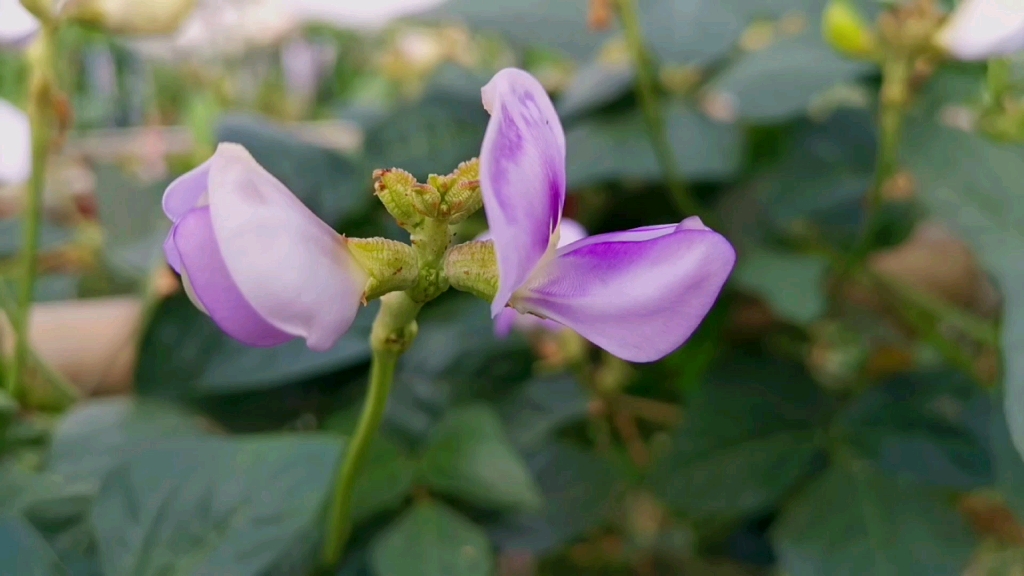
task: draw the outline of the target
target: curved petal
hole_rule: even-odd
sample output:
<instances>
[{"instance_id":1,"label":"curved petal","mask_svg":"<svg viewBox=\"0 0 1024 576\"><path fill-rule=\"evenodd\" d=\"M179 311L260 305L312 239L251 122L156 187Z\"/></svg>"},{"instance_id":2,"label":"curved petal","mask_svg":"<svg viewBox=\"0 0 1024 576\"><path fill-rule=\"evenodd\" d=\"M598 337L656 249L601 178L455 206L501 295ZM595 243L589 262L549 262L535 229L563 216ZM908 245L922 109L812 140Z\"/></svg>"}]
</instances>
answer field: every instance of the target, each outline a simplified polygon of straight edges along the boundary
<instances>
[{"instance_id":1,"label":"curved petal","mask_svg":"<svg viewBox=\"0 0 1024 576\"><path fill-rule=\"evenodd\" d=\"M564 246L560 246L557 254L561 255L595 243L616 242L638 242L657 238L677 231L682 224L666 224L641 227L629 230L590 236Z\"/></svg>"},{"instance_id":2,"label":"curved petal","mask_svg":"<svg viewBox=\"0 0 1024 576\"><path fill-rule=\"evenodd\" d=\"M221 143L211 160L209 174L209 204L213 227L225 263L240 292L259 314L278 329L305 338L310 349L321 351L330 348L350 327L358 311L368 275L355 261L339 235L318 218L279 181L256 162L244 147L236 144Z\"/></svg>"},{"instance_id":3,"label":"curved petal","mask_svg":"<svg viewBox=\"0 0 1024 576\"><path fill-rule=\"evenodd\" d=\"M511 308L503 308L494 319L494 333L499 338L506 338L511 332L520 313Z\"/></svg>"},{"instance_id":4,"label":"curved petal","mask_svg":"<svg viewBox=\"0 0 1024 576\"><path fill-rule=\"evenodd\" d=\"M628 361L647 362L658 360L673 351L687 340L711 308L734 266L736 252L724 237L712 231L690 229L658 234L643 240L639 237L652 233L651 229L594 236L564 248L513 299L513 307L524 312L532 312L568 326L595 344Z\"/></svg>"},{"instance_id":5,"label":"curved petal","mask_svg":"<svg viewBox=\"0 0 1024 576\"><path fill-rule=\"evenodd\" d=\"M29 119L26 114L12 104L0 98L0 183L13 184L21 184L27 181L31 174L32 153L31 148L31 131Z\"/></svg>"},{"instance_id":6,"label":"curved petal","mask_svg":"<svg viewBox=\"0 0 1024 576\"><path fill-rule=\"evenodd\" d=\"M162 207L168 218L175 222L182 218L185 214L201 203L205 204L208 202L201 202L208 189L208 178L212 157L199 166L180 176L169 184L162 198Z\"/></svg>"},{"instance_id":7,"label":"curved petal","mask_svg":"<svg viewBox=\"0 0 1024 576\"><path fill-rule=\"evenodd\" d=\"M24 48L40 28L40 22L29 12L24 8L19 0L0 0L0 47Z\"/></svg>"},{"instance_id":8,"label":"curved petal","mask_svg":"<svg viewBox=\"0 0 1024 576\"><path fill-rule=\"evenodd\" d=\"M565 199L565 135L550 98L537 80L522 70L509 68L498 72L482 90L483 105L491 114L480 153L480 182L486 216L494 242L499 271L499 287L492 305L492 316L497 315L517 289L526 281L548 251L553 233L558 227Z\"/></svg>"},{"instance_id":9,"label":"curved petal","mask_svg":"<svg viewBox=\"0 0 1024 576\"><path fill-rule=\"evenodd\" d=\"M295 338L270 324L254 309L239 290L228 271L217 245L211 220L209 207L202 207L189 212L172 227L170 239L180 257L180 270L190 296L201 310L207 313L225 333L250 346L272 346L281 344Z\"/></svg>"},{"instance_id":10,"label":"curved petal","mask_svg":"<svg viewBox=\"0 0 1024 576\"><path fill-rule=\"evenodd\" d=\"M1024 49L1024 5L1018 0L965 0L960 3L938 35L938 43L959 60L982 60L995 56L1005 55Z\"/></svg>"},{"instance_id":11,"label":"curved petal","mask_svg":"<svg viewBox=\"0 0 1024 576\"><path fill-rule=\"evenodd\" d=\"M710 230L702 221L698 216L689 216L677 225L676 230Z\"/></svg>"},{"instance_id":12,"label":"curved petal","mask_svg":"<svg viewBox=\"0 0 1024 576\"><path fill-rule=\"evenodd\" d=\"M588 233L584 227L574 220L567 218L562 218L559 227L559 239L557 247L559 248L575 242L588 236Z\"/></svg>"},{"instance_id":13,"label":"curved petal","mask_svg":"<svg viewBox=\"0 0 1024 576\"><path fill-rule=\"evenodd\" d=\"M172 226L163 244L163 248L166 261L174 271L180 275L183 268L180 254L174 240L174 227Z\"/></svg>"}]
</instances>

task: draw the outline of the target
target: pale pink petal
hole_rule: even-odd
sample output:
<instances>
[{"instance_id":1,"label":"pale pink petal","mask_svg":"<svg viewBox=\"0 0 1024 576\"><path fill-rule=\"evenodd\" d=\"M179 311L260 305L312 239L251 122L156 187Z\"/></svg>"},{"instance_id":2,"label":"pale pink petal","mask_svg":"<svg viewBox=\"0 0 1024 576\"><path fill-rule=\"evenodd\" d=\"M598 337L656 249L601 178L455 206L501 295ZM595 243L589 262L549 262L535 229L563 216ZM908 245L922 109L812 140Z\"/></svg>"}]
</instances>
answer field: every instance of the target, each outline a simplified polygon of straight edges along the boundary
<instances>
[{"instance_id":1,"label":"pale pink petal","mask_svg":"<svg viewBox=\"0 0 1024 576\"><path fill-rule=\"evenodd\" d=\"M1024 3L1019 0L964 0L958 6L938 35L938 43L958 59L968 61L983 60L993 57L1007 55L1024 49Z\"/></svg>"},{"instance_id":2,"label":"pale pink petal","mask_svg":"<svg viewBox=\"0 0 1024 576\"><path fill-rule=\"evenodd\" d=\"M23 184L29 180L32 167L31 132L29 119L23 111L5 100L0 99L0 184Z\"/></svg>"}]
</instances>

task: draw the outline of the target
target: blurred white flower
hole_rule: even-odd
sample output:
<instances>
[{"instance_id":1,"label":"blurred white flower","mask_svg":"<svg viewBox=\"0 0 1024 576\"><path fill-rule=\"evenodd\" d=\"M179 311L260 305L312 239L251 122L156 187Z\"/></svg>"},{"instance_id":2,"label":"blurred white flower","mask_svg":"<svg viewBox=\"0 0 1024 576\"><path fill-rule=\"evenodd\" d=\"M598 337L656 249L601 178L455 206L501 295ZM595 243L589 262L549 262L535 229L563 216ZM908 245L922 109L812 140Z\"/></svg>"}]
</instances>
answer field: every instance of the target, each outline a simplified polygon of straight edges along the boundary
<instances>
[{"instance_id":1,"label":"blurred white flower","mask_svg":"<svg viewBox=\"0 0 1024 576\"><path fill-rule=\"evenodd\" d=\"M0 98L0 185L18 185L27 181L31 173L31 134L29 120L26 114L12 104Z\"/></svg>"},{"instance_id":2,"label":"blurred white flower","mask_svg":"<svg viewBox=\"0 0 1024 576\"><path fill-rule=\"evenodd\" d=\"M304 22L318 22L344 28L380 28L395 19L426 11L441 4L446 0L282 0L297 18Z\"/></svg>"},{"instance_id":3,"label":"blurred white flower","mask_svg":"<svg viewBox=\"0 0 1024 576\"><path fill-rule=\"evenodd\" d=\"M1024 50L1024 0L963 0L954 11L938 34L937 43L957 59L970 61L986 59Z\"/></svg>"},{"instance_id":4,"label":"blurred white flower","mask_svg":"<svg viewBox=\"0 0 1024 576\"><path fill-rule=\"evenodd\" d=\"M22 6L19 0L0 0L0 48L9 47L17 48L24 47L40 27L38 20Z\"/></svg>"}]
</instances>

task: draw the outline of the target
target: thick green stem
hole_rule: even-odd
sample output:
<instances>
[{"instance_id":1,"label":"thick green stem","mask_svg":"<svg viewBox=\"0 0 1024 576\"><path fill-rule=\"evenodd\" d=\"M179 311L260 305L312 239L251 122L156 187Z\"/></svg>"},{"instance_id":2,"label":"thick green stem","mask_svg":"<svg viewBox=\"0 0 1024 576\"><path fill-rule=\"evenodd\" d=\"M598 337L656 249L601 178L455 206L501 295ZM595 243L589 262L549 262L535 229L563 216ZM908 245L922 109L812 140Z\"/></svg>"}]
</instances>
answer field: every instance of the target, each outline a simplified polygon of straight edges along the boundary
<instances>
[{"instance_id":1,"label":"thick green stem","mask_svg":"<svg viewBox=\"0 0 1024 576\"><path fill-rule=\"evenodd\" d=\"M11 319L15 334L15 349L8 382L9 393L19 399L29 356L28 326L36 276L42 206L47 164L50 150L54 117L53 98L55 90L54 71L55 30L52 24L44 23L30 51L31 74L29 84L28 114L32 133L32 172L25 198L23 237L21 282L18 293L16 312Z\"/></svg>"},{"instance_id":2,"label":"thick green stem","mask_svg":"<svg viewBox=\"0 0 1024 576\"><path fill-rule=\"evenodd\" d=\"M653 149L668 186L672 202L683 215L699 215L706 220L708 217L682 180L676 169L674 156L662 113L657 92L657 84L654 77L651 59L645 47L644 38L638 15L636 0L617 0L618 9L625 35L626 41L636 68L637 78L637 94L645 120Z\"/></svg>"},{"instance_id":3,"label":"thick green stem","mask_svg":"<svg viewBox=\"0 0 1024 576\"><path fill-rule=\"evenodd\" d=\"M355 432L347 446L345 459L338 473L333 500L329 512L327 529L323 545L322 558L325 567L335 566L341 558L352 529L351 507L354 490L361 470L384 414L398 359L414 340L417 331L416 318L422 304L415 302L404 292L394 292L381 297L381 307L375 320L370 337L372 360L369 388Z\"/></svg>"}]
</instances>

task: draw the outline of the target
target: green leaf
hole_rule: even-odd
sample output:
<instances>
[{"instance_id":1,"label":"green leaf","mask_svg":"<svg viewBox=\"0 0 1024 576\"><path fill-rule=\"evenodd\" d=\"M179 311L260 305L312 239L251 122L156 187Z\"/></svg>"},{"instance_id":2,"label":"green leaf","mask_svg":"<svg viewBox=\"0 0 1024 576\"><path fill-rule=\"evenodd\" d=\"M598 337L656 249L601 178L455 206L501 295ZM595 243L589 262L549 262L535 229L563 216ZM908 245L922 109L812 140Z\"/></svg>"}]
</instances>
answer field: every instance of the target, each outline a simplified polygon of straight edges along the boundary
<instances>
[{"instance_id":1,"label":"green leaf","mask_svg":"<svg viewBox=\"0 0 1024 576\"><path fill-rule=\"evenodd\" d=\"M216 130L218 141L239 143L246 147L256 160L283 183L318 216L329 224L336 225L345 218L355 216L368 208L372 200L370 171L364 171L359 164L331 150L303 142L265 120L244 116L226 116Z\"/></svg>"},{"instance_id":2,"label":"green leaf","mask_svg":"<svg viewBox=\"0 0 1024 576\"><path fill-rule=\"evenodd\" d=\"M724 0L652 0L642 4L640 16L645 38L657 56L663 60L672 63L702 65L726 55L740 36L747 23L743 12Z\"/></svg>"},{"instance_id":3,"label":"green leaf","mask_svg":"<svg viewBox=\"0 0 1024 576\"><path fill-rule=\"evenodd\" d=\"M416 465L400 446L385 436L378 436L371 445L366 461L366 465L360 474L355 486L351 513L353 522L358 523L365 521L380 513L395 510L404 502L411 492L416 472Z\"/></svg>"},{"instance_id":4,"label":"green leaf","mask_svg":"<svg viewBox=\"0 0 1024 576\"><path fill-rule=\"evenodd\" d=\"M357 317L354 326L328 351L323 353L311 352L300 338L274 348L255 348L246 346L223 333L207 316L195 308L183 293L165 301L159 306L143 340L136 372L136 387L140 394L159 398L194 399L226 394L270 389L364 364L369 358L368 332L376 306L363 309Z\"/></svg>"},{"instance_id":5,"label":"green leaf","mask_svg":"<svg viewBox=\"0 0 1024 576\"><path fill-rule=\"evenodd\" d=\"M736 117L745 121L762 123L777 122L805 113L815 96L836 85L851 81L871 71L872 65L844 59L823 41L815 28L796 37L782 39L761 50L744 54L730 64L707 85L708 95L735 111Z\"/></svg>"},{"instance_id":6,"label":"green leaf","mask_svg":"<svg viewBox=\"0 0 1024 576\"><path fill-rule=\"evenodd\" d=\"M91 515L104 574L112 576L182 575L235 573L240 574L292 575L306 573L315 564L323 510L342 451L337 439L314 436L238 438L234 439L206 438L175 440L131 456L105 478Z\"/></svg>"},{"instance_id":7,"label":"green leaf","mask_svg":"<svg viewBox=\"0 0 1024 576\"><path fill-rule=\"evenodd\" d=\"M649 486L669 504L685 512L700 516L733 517L764 511L776 503L802 479L812 472L821 453L819 424L827 406L827 400L800 366L769 358L737 355L727 359L710 373L709 379L694 397L688 411L688 420L675 436L672 450L657 462L649 478Z\"/></svg>"},{"instance_id":8,"label":"green leaf","mask_svg":"<svg viewBox=\"0 0 1024 576\"><path fill-rule=\"evenodd\" d=\"M119 461L131 454L143 451L169 438L198 436L204 433L200 419L175 407L156 402L123 397L90 400L74 406L58 423L53 433L48 459L47 471L61 476L67 481L84 481L98 485L105 474Z\"/></svg>"},{"instance_id":9,"label":"green leaf","mask_svg":"<svg viewBox=\"0 0 1024 576\"><path fill-rule=\"evenodd\" d=\"M0 516L0 564L5 573L20 576L63 576L69 573L40 534L25 520L15 515Z\"/></svg>"},{"instance_id":10,"label":"green leaf","mask_svg":"<svg viewBox=\"0 0 1024 576\"><path fill-rule=\"evenodd\" d=\"M574 188L624 180L660 182L663 176L649 138L641 111L635 107L623 112L612 112L590 116L572 124L567 130L567 176L570 188ZM729 179L739 171L743 156L743 136L739 126L716 123L680 102L665 102L663 113L677 169L689 180L708 181Z\"/></svg>"},{"instance_id":11,"label":"green leaf","mask_svg":"<svg viewBox=\"0 0 1024 576\"><path fill-rule=\"evenodd\" d=\"M490 576L494 570L493 552L486 535L478 526L453 510L438 502L423 502L418 504L386 530L372 545L371 562L375 576Z\"/></svg>"},{"instance_id":12,"label":"green leaf","mask_svg":"<svg viewBox=\"0 0 1024 576\"><path fill-rule=\"evenodd\" d=\"M1004 412L997 405L991 410L989 437L995 477L995 485L1005 499L1007 504L1018 518L1024 517L1024 462L1013 442Z\"/></svg>"},{"instance_id":13,"label":"green leaf","mask_svg":"<svg viewBox=\"0 0 1024 576\"><path fill-rule=\"evenodd\" d=\"M536 45L556 48L577 59L583 59L591 55L611 34L597 33L587 28L587 6L586 2L564 1L552 2L544 0L519 0L512 2L501 0L450 0L425 16L429 18L447 20L455 19L464 21L471 27L483 31L500 33L514 43L527 46Z\"/></svg>"},{"instance_id":14,"label":"green leaf","mask_svg":"<svg viewBox=\"0 0 1024 576\"><path fill-rule=\"evenodd\" d=\"M761 296L779 317L799 325L806 325L820 317L825 311L824 281L829 262L823 257L762 249L756 249L741 255L733 279L738 287Z\"/></svg>"},{"instance_id":15,"label":"green leaf","mask_svg":"<svg viewBox=\"0 0 1024 576\"><path fill-rule=\"evenodd\" d=\"M129 176L119 166L105 165L96 168L96 196L99 220L104 228L104 256L116 271L125 273L134 278L143 278L149 273L155 262L163 260L162 245L165 236L170 227L170 222L162 212L161 203L163 193L170 181L163 181L147 184Z\"/></svg>"},{"instance_id":16,"label":"green leaf","mask_svg":"<svg viewBox=\"0 0 1024 576\"><path fill-rule=\"evenodd\" d=\"M956 510L941 495L913 482L893 479L860 462L845 462L831 468L789 504L771 529L771 537L782 569L791 576L840 576L926 574L933 576L958 576L962 573L973 552L974 537Z\"/></svg>"},{"instance_id":17,"label":"green leaf","mask_svg":"<svg viewBox=\"0 0 1024 576\"><path fill-rule=\"evenodd\" d=\"M396 167L408 171L421 180L425 180L430 173L448 174L462 162L478 156L488 116L481 103L479 90L488 79L448 66L439 71L422 99L414 103L401 105L384 117L364 127L366 138L364 146L366 163L371 169Z\"/></svg>"},{"instance_id":18,"label":"green leaf","mask_svg":"<svg viewBox=\"0 0 1024 576\"><path fill-rule=\"evenodd\" d=\"M422 480L432 489L481 507L503 510L537 509L542 503L541 496L526 464L506 437L499 417L486 405L473 405L451 409L430 434L422 462Z\"/></svg>"},{"instance_id":19,"label":"green leaf","mask_svg":"<svg viewBox=\"0 0 1024 576\"><path fill-rule=\"evenodd\" d=\"M969 405L981 394L978 388L955 372L936 372L903 375L893 378L863 394L841 414L839 422L847 432L846 441L881 468L893 473L908 475L924 483L967 490L989 485L993 482L993 467L986 440L971 428Z\"/></svg>"},{"instance_id":20,"label":"green leaf","mask_svg":"<svg viewBox=\"0 0 1024 576\"><path fill-rule=\"evenodd\" d=\"M590 451L560 442L547 444L527 459L543 495L544 507L540 512L504 516L488 529L489 534L505 550L527 550L539 555L548 553L560 546L575 539L605 523L611 516L617 501L615 497L626 482L618 469L608 460Z\"/></svg>"},{"instance_id":21,"label":"green leaf","mask_svg":"<svg viewBox=\"0 0 1024 576\"><path fill-rule=\"evenodd\" d=\"M13 257L17 255L22 243L23 231L21 219L14 219L6 218L0 220L0 257ZM73 239L73 229L59 227L49 222L44 221L40 228L39 251L44 252L49 251L70 243Z\"/></svg>"},{"instance_id":22,"label":"green leaf","mask_svg":"<svg viewBox=\"0 0 1024 576\"><path fill-rule=\"evenodd\" d=\"M621 98L632 91L635 79L635 71L629 63L611 64L595 59L577 71L569 85L561 94L557 102L557 109L560 117L564 119L581 115L605 107Z\"/></svg>"},{"instance_id":23,"label":"green leaf","mask_svg":"<svg viewBox=\"0 0 1024 576\"><path fill-rule=\"evenodd\" d=\"M499 402L498 408L511 441L521 450L525 450L537 447L560 428L583 419L587 414L589 403L589 397L574 377L563 375L538 378L530 381L509 394Z\"/></svg>"}]
</instances>

